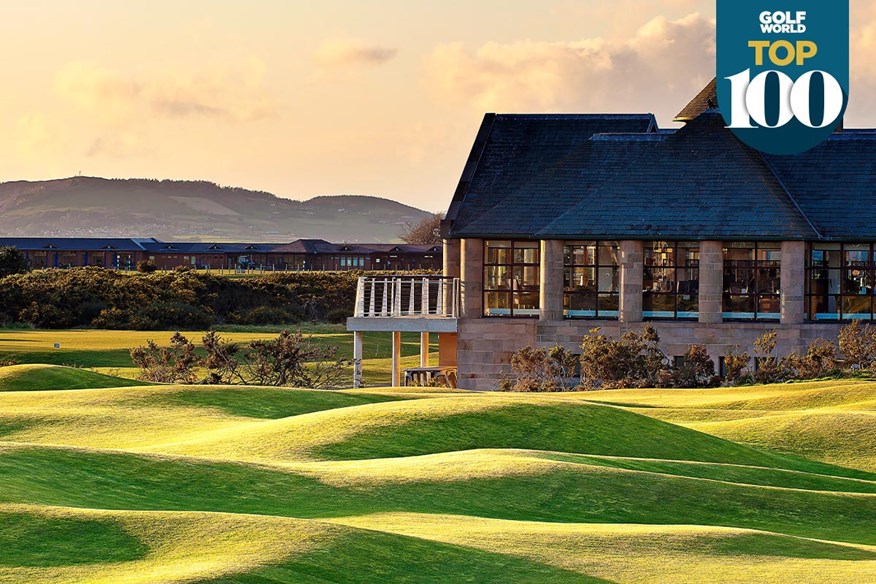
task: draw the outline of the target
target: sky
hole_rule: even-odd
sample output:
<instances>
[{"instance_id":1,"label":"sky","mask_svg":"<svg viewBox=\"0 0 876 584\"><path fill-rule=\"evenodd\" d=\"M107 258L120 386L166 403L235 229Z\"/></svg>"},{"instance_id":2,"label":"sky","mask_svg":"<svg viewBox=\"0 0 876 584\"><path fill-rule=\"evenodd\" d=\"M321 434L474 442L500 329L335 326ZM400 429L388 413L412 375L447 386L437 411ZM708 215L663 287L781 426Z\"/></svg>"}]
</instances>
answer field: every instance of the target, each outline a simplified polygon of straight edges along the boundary
<instances>
[{"instance_id":1,"label":"sky","mask_svg":"<svg viewBox=\"0 0 876 584\"><path fill-rule=\"evenodd\" d=\"M432 211L446 210L484 112L652 112L664 128L672 125L672 116L714 76L714 0L185 0L34 0L0 3L0 43L4 79L0 89L0 181L49 179L78 175L127 178L196 179L260 190L295 199L334 194L381 195ZM852 0L852 85L847 127L876 127L876 0Z\"/></svg>"}]
</instances>

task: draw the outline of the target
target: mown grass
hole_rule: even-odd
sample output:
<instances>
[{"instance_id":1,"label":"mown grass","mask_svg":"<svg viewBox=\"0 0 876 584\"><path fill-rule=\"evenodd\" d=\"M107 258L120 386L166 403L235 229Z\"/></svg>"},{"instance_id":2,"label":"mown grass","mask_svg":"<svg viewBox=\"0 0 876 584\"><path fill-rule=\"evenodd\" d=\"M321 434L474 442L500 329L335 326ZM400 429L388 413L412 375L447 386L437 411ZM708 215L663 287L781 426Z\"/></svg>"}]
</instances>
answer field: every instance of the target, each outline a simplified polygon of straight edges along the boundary
<instances>
[{"instance_id":1,"label":"mown grass","mask_svg":"<svg viewBox=\"0 0 876 584\"><path fill-rule=\"evenodd\" d=\"M139 374L130 357L130 348L145 345L150 339L161 345L168 345L173 332L163 331L109 331L85 329L69 330L0 329L0 360L11 359L20 364L47 364L96 369L101 372L134 378ZM353 335L346 332L344 325L301 323L284 327L238 326L217 327L222 337L240 343L273 338L283 329L299 330L317 344L338 348L338 357L353 358ZM365 333L363 344L363 367L365 385L374 387L389 385L391 377L392 340L389 333ZM402 337L402 355L405 368L419 365L419 333L404 333ZM183 331L183 334L199 346L205 331ZM437 356L437 342L430 345L431 354ZM352 368L348 375L352 381ZM199 347L198 354L204 355ZM54 349L56 343L61 347Z\"/></svg>"},{"instance_id":2,"label":"mown grass","mask_svg":"<svg viewBox=\"0 0 876 584\"><path fill-rule=\"evenodd\" d=\"M550 395L479 394L384 388L337 392L268 388L185 386L104 387L117 382L82 370L27 368L38 378L27 391L0 391L0 580L16 582L615 582L876 582L876 470L853 462L867 459L876 384L859 381L691 391L647 390ZM65 382L94 386L93 390L54 387Z\"/></svg>"},{"instance_id":3,"label":"mown grass","mask_svg":"<svg viewBox=\"0 0 876 584\"><path fill-rule=\"evenodd\" d=\"M13 391L60 390L122 387L138 385L149 385L142 382L102 374L90 371L64 367L44 365L18 365L14 366L0 367L0 391Z\"/></svg>"}]
</instances>

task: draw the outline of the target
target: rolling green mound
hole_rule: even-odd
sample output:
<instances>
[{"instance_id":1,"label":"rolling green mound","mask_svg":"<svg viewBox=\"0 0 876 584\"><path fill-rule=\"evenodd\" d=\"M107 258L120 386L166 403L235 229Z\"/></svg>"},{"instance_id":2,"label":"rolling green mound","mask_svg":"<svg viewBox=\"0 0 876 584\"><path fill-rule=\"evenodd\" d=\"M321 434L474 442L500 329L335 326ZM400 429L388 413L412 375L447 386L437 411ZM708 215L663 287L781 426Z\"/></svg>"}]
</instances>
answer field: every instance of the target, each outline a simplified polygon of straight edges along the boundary
<instances>
[{"instance_id":1,"label":"rolling green mound","mask_svg":"<svg viewBox=\"0 0 876 584\"><path fill-rule=\"evenodd\" d=\"M333 392L270 388L178 386L60 386L58 374L89 372L59 368L15 368L45 390L0 392L0 580L16 582L554 582L853 582L876 581L876 470L870 467L876 383L840 382L692 391L645 390L548 395L378 390Z\"/></svg>"},{"instance_id":2,"label":"rolling green mound","mask_svg":"<svg viewBox=\"0 0 876 584\"><path fill-rule=\"evenodd\" d=\"M0 368L0 391L33 391L87 389L148 385L148 383L110 376L85 370L67 367L50 365L14 365Z\"/></svg>"}]
</instances>

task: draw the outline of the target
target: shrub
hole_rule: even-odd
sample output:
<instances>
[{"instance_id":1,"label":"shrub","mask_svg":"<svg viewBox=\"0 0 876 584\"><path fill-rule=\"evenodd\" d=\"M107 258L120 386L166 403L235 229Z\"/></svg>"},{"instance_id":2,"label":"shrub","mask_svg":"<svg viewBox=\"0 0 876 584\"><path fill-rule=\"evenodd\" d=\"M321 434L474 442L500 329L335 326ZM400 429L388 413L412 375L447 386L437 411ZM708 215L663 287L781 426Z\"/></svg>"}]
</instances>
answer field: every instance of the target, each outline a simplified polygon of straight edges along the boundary
<instances>
[{"instance_id":1,"label":"shrub","mask_svg":"<svg viewBox=\"0 0 876 584\"><path fill-rule=\"evenodd\" d=\"M724 378L727 384L732 385L739 383L743 379L751 359L747 352L741 352L738 346L729 348L724 358Z\"/></svg>"},{"instance_id":2,"label":"shrub","mask_svg":"<svg viewBox=\"0 0 876 584\"><path fill-rule=\"evenodd\" d=\"M196 370L200 361L196 354L194 345L184 336L177 332L172 336L170 347L160 347L151 340L144 346L131 349L130 354L133 361L140 369L140 379L147 381L166 383L178 382L192 384L196 378Z\"/></svg>"},{"instance_id":3,"label":"shrub","mask_svg":"<svg viewBox=\"0 0 876 584\"><path fill-rule=\"evenodd\" d=\"M716 375L714 360L709 357L706 347L701 345L690 345L687 350L680 366L673 368L673 386L680 388L716 387L720 382L720 377Z\"/></svg>"},{"instance_id":4,"label":"shrub","mask_svg":"<svg viewBox=\"0 0 876 584\"><path fill-rule=\"evenodd\" d=\"M329 311L325 314L325 320L330 323L337 324L342 324L346 323L347 319L353 317L353 311L346 308L337 308Z\"/></svg>"},{"instance_id":5,"label":"shrub","mask_svg":"<svg viewBox=\"0 0 876 584\"><path fill-rule=\"evenodd\" d=\"M14 247L0 247L0 278L16 274L22 274L28 272L30 269L29 263L23 252Z\"/></svg>"},{"instance_id":6,"label":"shrub","mask_svg":"<svg viewBox=\"0 0 876 584\"><path fill-rule=\"evenodd\" d=\"M854 370L864 370L873 369L876 358L876 330L868 324L863 327L859 321L854 321L841 329L838 338L839 348L843 355L846 368Z\"/></svg>"},{"instance_id":7,"label":"shrub","mask_svg":"<svg viewBox=\"0 0 876 584\"><path fill-rule=\"evenodd\" d=\"M244 346L223 339L215 332L208 333L202 339L206 355L203 359L198 358L190 341L177 332L172 339L170 347L160 347L150 340L145 346L132 349L130 355L141 371L141 379L160 382L195 383L197 368L207 368L207 376L201 383L282 386L318 389L333 389L342 387L351 361L337 356L337 348L319 345L297 333L282 331L276 339L253 341Z\"/></svg>"},{"instance_id":8,"label":"shrub","mask_svg":"<svg viewBox=\"0 0 876 584\"><path fill-rule=\"evenodd\" d=\"M240 320L241 324L254 325L272 325L293 324L300 320L296 315L283 308L277 308L266 306L261 306L248 311Z\"/></svg>"},{"instance_id":9,"label":"shrub","mask_svg":"<svg viewBox=\"0 0 876 584\"><path fill-rule=\"evenodd\" d=\"M809 344L805 355L800 357L795 354L788 357L789 365L793 372L793 377L800 380L815 379L837 375L840 370L836 346L832 343L823 339L816 339Z\"/></svg>"},{"instance_id":10,"label":"shrub","mask_svg":"<svg viewBox=\"0 0 876 584\"><path fill-rule=\"evenodd\" d=\"M244 279L224 278L196 272L164 272L129 274L94 267L59 270L44 270L0 278L0 322L11 325L27 324L45 328L67 328L77 326L94 326L121 329L127 328L152 329L206 328L212 323L244 323L248 321L271 324L290 324L304 317L315 320L329 317L338 322L353 312L358 272L314 272L280 273ZM174 317L163 317L157 307L172 306L176 306ZM256 313L249 317L250 312L260 308L285 311L287 315L276 312Z\"/></svg>"},{"instance_id":11,"label":"shrub","mask_svg":"<svg viewBox=\"0 0 876 584\"><path fill-rule=\"evenodd\" d=\"M525 347L513 353L511 359L512 375L501 380L498 387L502 391L529 392L550 392L569 391L576 386L575 373L578 363L578 357L558 344L549 349L541 348Z\"/></svg>"},{"instance_id":12,"label":"shrub","mask_svg":"<svg viewBox=\"0 0 876 584\"><path fill-rule=\"evenodd\" d=\"M137 271L143 273L147 274L156 272L158 269L155 263L149 260L140 261L137 265Z\"/></svg>"},{"instance_id":13,"label":"shrub","mask_svg":"<svg viewBox=\"0 0 876 584\"><path fill-rule=\"evenodd\" d=\"M615 340L602 335L600 328L592 329L582 342L581 368L582 386L586 389L615 389L633 387L654 387L666 384L671 375L666 357L659 348L659 336L653 326L647 324L640 333L630 331L623 334L620 339Z\"/></svg>"}]
</instances>

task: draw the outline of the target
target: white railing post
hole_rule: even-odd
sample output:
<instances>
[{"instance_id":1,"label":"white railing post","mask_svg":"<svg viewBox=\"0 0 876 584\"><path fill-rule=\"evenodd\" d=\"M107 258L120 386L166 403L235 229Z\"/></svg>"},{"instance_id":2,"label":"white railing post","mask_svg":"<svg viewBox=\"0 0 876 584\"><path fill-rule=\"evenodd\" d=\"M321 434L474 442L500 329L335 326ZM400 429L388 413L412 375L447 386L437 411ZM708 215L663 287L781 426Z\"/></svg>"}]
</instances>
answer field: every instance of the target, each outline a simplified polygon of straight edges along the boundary
<instances>
[{"instance_id":1,"label":"white railing post","mask_svg":"<svg viewBox=\"0 0 876 584\"><path fill-rule=\"evenodd\" d=\"M402 317L402 278L396 278L393 282L394 297L393 308L393 317Z\"/></svg>"},{"instance_id":2,"label":"white railing post","mask_svg":"<svg viewBox=\"0 0 876 584\"><path fill-rule=\"evenodd\" d=\"M389 308L388 304L389 296L389 280L384 278L383 283L383 293L382 304L381 317L387 317Z\"/></svg>"},{"instance_id":3,"label":"white railing post","mask_svg":"<svg viewBox=\"0 0 876 584\"><path fill-rule=\"evenodd\" d=\"M369 308L369 317L375 317L376 288L376 278L371 278L371 286Z\"/></svg>"},{"instance_id":4,"label":"white railing post","mask_svg":"<svg viewBox=\"0 0 876 584\"><path fill-rule=\"evenodd\" d=\"M408 310L408 316L415 316L415 283L413 279L409 281L410 286Z\"/></svg>"},{"instance_id":5,"label":"white railing post","mask_svg":"<svg viewBox=\"0 0 876 584\"><path fill-rule=\"evenodd\" d=\"M356 304L355 315L358 319L364 316L364 310L365 300L364 296L365 288L365 277L359 277L357 285L357 289Z\"/></svg>"},{"instance_id":6,"label":"white railing post","mask_svg":"<svg viewBox=\"0 0 876 584\"><path fill-rule=\"evenodd\" d=\"M421 313L424 317L429 315L429 281L427 277L422 278L422 302Z\"/></svg>"},{"instance_id":7,"label":"white railing post","mask_svg":"<svg viewBox=\"0 0 876 584\"><path fill-rule=\"evenodd\" d=\"M446 316L444 308L445 285L445 280L442 278L437 281L438 287L436 302L436 314L439 316Z\"/></svg>"}]
</instances>

